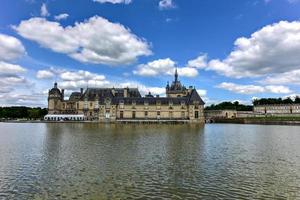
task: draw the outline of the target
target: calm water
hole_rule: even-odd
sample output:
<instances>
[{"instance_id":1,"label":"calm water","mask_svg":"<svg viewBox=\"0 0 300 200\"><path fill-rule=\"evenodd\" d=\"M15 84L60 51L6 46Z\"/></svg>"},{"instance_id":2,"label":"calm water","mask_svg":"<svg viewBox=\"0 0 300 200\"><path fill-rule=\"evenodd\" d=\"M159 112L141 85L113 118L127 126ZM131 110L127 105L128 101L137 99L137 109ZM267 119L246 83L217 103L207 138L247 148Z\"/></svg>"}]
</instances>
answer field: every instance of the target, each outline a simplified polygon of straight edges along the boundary
<instances>
[{"instance_id":1,"label":"calm water","mask_svg":"<svg viewBox=\"0 0 300 200\"><path fill-rule=\"evenodd\" d=\"M0 199L200 199L300 199L300 127L294 126L218 125L195 126L187 125L115 125L81 124L12 124L0 123Z\"/></svg>"}]
</instances>

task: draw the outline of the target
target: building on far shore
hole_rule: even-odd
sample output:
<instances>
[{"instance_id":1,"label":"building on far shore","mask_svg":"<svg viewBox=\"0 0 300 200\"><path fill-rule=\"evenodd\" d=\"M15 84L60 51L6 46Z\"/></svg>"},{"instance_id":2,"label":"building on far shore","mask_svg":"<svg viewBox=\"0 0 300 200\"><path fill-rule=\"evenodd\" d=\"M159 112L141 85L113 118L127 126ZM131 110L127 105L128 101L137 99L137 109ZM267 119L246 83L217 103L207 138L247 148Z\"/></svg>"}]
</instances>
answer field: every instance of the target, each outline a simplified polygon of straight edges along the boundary
<instances>
[{"instance_id":1,"label":"building on far shore","mask_svg":"<svg viewBox=\"0 0 300 200\"><path fill-rule=\"evenodd\" d=\"M212 119L217 119L215 118L224 119L229 119L236 118L237 116L237 111L235 110L205 110L204 113L205 117L207 120Z\"/></svg>"},{"instance_id":2,"label":"building on far shore","mask_svg":"<svg viewBox=\"0 0 300 200\"><path fill-rule=\"evenodd\" d=\"M269 104L267 105L255 105L253 111L257 113L261 113L266 115L279 116L294 116L299 115L300 117L300 104Z\"/></svg>"},{"instance_id":3,"label":"building on far shore","mask_svg":"<svg viewBox=\"0 0 300 200\"><path fill-rule=\"evenodd\" d=\"M247 111L225 110L204 110L205 119L208 123L209 122L220 119L224 119L253 118L258 118L271 116L276 117L300 117L300 104L270 104L266 105L254 105L253 107L253 111Z\"/></svg>"},{"instance_id":4,"label":"building on far shore","mask_svg":"<svg viewBox=\"0 0 300 200\"><path fill-rule=\"evenodd\" d=\"M179 82L177 70L175 71L175 79L171 85L167 84L166 89L166 97L154 96L150 93L143 98L137 88L88 88L84 91L82 87L79 92L73 92L70 96L68 100L64 100L64 89L59 89L57 83L55 83L53 88L49 90L48 99L48 114L45 118L45 120L57 121L64 120L82 120L82 116L86 120L90 120L102 122L177 122L204 123L204 103L202 99L195 88L191 86L187 88Z\"/></svg>"}]
</instances>

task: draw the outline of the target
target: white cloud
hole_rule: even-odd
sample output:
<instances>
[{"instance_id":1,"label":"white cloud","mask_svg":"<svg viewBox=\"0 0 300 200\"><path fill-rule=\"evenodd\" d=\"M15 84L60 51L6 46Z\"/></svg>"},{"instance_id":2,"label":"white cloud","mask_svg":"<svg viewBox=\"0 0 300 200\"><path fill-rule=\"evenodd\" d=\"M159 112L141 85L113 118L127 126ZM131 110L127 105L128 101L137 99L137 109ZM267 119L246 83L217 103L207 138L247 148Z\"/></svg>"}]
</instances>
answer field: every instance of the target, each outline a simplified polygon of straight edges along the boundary
<instances>
[{"instance_id":1,"label":"white cloud","mask_svg":"<svg viewBox=\"0 0 300 200\"><path fill-rule=\"evenodd\" d=\"M45 95L36 93L26 94L21 94L17 93L13 92L15 93L4 94L0 94L0 104L3 106L25 106L38 107L36 106L46 107L46 99L47 97Z\"/></svg>"},{"instance_id":2,"label":"white cloud","mask_svg":"<svg viewBox=\"0 0 300 200\"><path fill-rule=\"evenodd\" d=\"M15 75L16 76L11 76L1 77L0 81L0 85L5 87L8 86L13 86L20 85L29 84L27 79L26 78L21 76Z\"/></svg>"},{"instance_id":3,"label":"white cloud","mask_svg":"<svg viewBox=\"0 0 300 200\"><path fill-rule=\"evenodd\" d=\"M45 3L43 3L40 10L40 14L43 18L44 17L50 16L50 12L49 14L47 7Z\"/></svg>"},{"instance_id":4,"label":"white cloud","mask_svg":"<svg viewBox=\"0 0 300 200\"><path fill-rule=\"evenodd\" d=\"M165 87L147 86L139 82L126 80L120 81L108 80L104 75L87 71L81 70L75 70L59 69L49 68L51 69L39 70L42 71L41 76L45 78L43 75L47 76L49 72L50 75L55 74L57 77L58 86L61 88L66 89L66 93L69 94L73 91L77 91L81 88L92 87L105 87L110 88L114 87L116 88L120 87L123 88L127 87L138 88L142 95L148 94L150 92L154 95L158 95L165 96Z\"/></svg>"},{"instance_id":5,"label":"white cloud","mask_svg":"<svg viewBox=\"0 0 300 200\"><path fill-rule=\"evenodd\" d=\"M188 62L187 66L190 67L194 67L199 69L203 69L203 68L207 67L207 56L208 55L204 54L197 57L198 58L188 61Z\"/></svg>"},{"instance_id":6,"label":"white cloud","mask_svg":"<svg viewBox=\"0 0 300 200\"><path fill-rule=\"evenodd\" d=\"M175 8L176 6L173 1L174 0L160 0L159 3L159 9L161 9L162 10Z\"/></svg>"},{"instance_id":7,"label":"white cloud","mask_svg":"<svg viewBox=\"0 0 300 200\"><path fill-rule=\"evenodd\" d=\"M61 20L67 19L69 16L69 14L65 13L64 13L54 16L54 19L58 21Z\"/></svg>"},{"instance_id":8,"label":"white cloud","mask_svg":"<svg viewBox=\"0 0 300 200\"><path fill-rule=\"evenodd\" d=\"M5 60L7 61L16 59L20 57L25 54L25 49L21 42L16 38L11 36L5 35L0 33L0 60L4 61Z\"/></svg>"},{"instance_id":9,"label":"white cloud","mask_svg":"<svg viewBox=\"0 0 300 200\"><path fill-rule=\"evenodd\" d=\"M18 26L14 26L14 28L19 34L25 38L36 42L44 47L60 53L64 53L81 62L88 63L114 65L129 64L135 61L140 56L146 56L152 53L147 42L143 39L136 36L127 28L120 24L109 22L108 20L98 16L95 16L83 22L77 23L73 26L62 27L58 22L49 21L43 18L33 18L21 22Z\"/></svg>"},{"instance_id":10,"label":"white cloud","mask_svg":"<svg viewBox=\"0 0 300 200\"><path fill-rule=\"evenodd\" d=\"M299 0L287 0L288 3L294 3L299 2ZM267 3L269 3L273 0L264 0L266 4Z\"/></svg>"},{"instance_id":11,"label":"white cloud","mask_svg":"<svg viewBox=\"0 0 300 200\"><path fill-rule=\"evenodd\" d=\"M76 81L85 80L90 81L88 80L95 81L102 81L106 79L107 78L103 75L101 75L94 73L92 73L88 71L78 70L80 71L66 71L60 74L60 78L65 81Z\"/></svg>"},{"instance_id":12,"label":"white cloud","mask_svg":"<svg viewBox=\"0 0 300 200\"><path fill-rule=\"evenodd\" d=\"M37 73L36 77L39 79L51 79L55 77L55 75L52 71L48 70L39 70Z\"/></svg>"},{"instance_id":13,"label":"white cloud","mask_svg":"<svg viewBox=\"0 0 300 200\"><path fill-rule=\"evenodd\" d=\"M250 77L263 76L269 74L276 74L299 69L300 65L300 61L299 57L300 51L300 22L298 21L291 22L281 21L281 22L266 26L254 33L248 38L243 37L239 38L235 41L235 49L223 60L211 60L205 69L215 71L220 74L231 77L239 78L244 77Z\"/></svg>"},{"instance_id":14,"label":"white cloud","mask_svg":"<svg viewBox=\"0 0 300 200\"><path fill-rule=\"evenodd\" d=\"M207 90L202 89L198 89L197 91L200 96L202 97L207 95Z\"/></svg>"},{"instance_id":15,"label":"white cloud","mask_svg":"<svg viewBox=\"0 0 300 200\"><path fill-rule=\"evenodd\" d=\"M235 93L244 94L249 94L266 93L285 94L293 92L287 87L285 86L278 86L270 85L266 86L248 85L243 85L232 83L224 82L216 86L219 88L227 90Z\"/></svg>"},{"instance_id":16,"label":"white cloud","mask_svg":"<svg viewBox=\"0 0 300 200\"><path fill-rule=\"evenodd\" d=\"M300 85L300 70L292 70L294 71L284 72L284 73L271 76L266 77L266 78L258 82L265 84L295 84Z\"/></svg>"},{"instance_id":17,"label":"white cloud","mask_svg":"<svg viewBox=\"0 0 300 200\"><path fill-rule=\"evenodd\" d=\"M121 3L125 4L129 4L133 1L131 0L92 0L95 2L101 3L105 3L120 4Z\"/></svg>"},{"instance_id":18,"label":"white cloud","mask_svg":"<svg viewBox=\"0 0 300 200\"><path fill-rule=\"evenodd\" d=\"M148 76L167 75L174 75L174 74L176 67L176 62L170 59L171 58L167 58L165 59L161 59L155 60L146 64L140 64L137 68L137 69L133 71L133 73L142 76ZM184 67L182 68L178 68L178 72L180 76L193 77L197 76L198 75L198 71L194 68L188 67Z\"/></svg>"},{"instance_id":19,"label":"white cloud","mask_svg":"<svg viewBox=\"0 0 300 200\"><path fill-rule=\"evenodd\" d=\"M277 94L285 94L293 92L294 91L291 91L288 87L279 85L267 85L269 86L265 86L266 93L267 92L269 92Z\"/></svg>"},{"instance_id":20,"label":"white cloud","mask_svg":"<svg viewBox=\"0 0 300 200\"><path fill-rule=\"evenodd\" d=\"M22 67L19 65L12 64L1 61L0 62L0 75L14 75L18 73L22 73L26 72L26 69Z\"/></svg>"},{"instance_id":21,"label":"white cloud","mask_svg":"<svg viewBox=\"0 0 300 200\"><path fill-rule=\"evenodd\" d=\"M197 69L189 67L184 67L180 68L177 68L178 72L179 75L185 77L195 77L199 74L198 73ZM172 74L173 75L174 73L174 69Z\"/></svg>"}]
</instances>

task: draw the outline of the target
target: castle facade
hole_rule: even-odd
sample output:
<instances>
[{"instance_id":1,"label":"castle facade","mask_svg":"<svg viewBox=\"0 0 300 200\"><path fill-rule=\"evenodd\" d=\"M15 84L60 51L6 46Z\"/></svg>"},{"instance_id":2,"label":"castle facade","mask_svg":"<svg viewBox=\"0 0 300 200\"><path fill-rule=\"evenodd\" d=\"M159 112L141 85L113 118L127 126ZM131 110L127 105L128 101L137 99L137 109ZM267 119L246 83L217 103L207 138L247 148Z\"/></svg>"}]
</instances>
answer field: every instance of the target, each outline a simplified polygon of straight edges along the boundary
<instances>
[{"instance_id":1,"label":"castle facade","mask_svg":"<svg viewBox=\"0 0 300 200\"><path fill-rule=\"evenodd\" d=\"M153 96L151 93L143 97L142 96L137 88L88 88L84 91L82 87L79 92L73 92L67 101L64 97L64 89L59 89L56 82L48 94L48 114L44 119L56 121L61 120L87 120L103 122L138 122L142 121L147 122L181 122L204 123L204 104L205 104L194 87L187 88L179 82L177 69L175 73L175 78L171 85L168 83L166 87L166 97Z\"/></svg>"}]
</instances>

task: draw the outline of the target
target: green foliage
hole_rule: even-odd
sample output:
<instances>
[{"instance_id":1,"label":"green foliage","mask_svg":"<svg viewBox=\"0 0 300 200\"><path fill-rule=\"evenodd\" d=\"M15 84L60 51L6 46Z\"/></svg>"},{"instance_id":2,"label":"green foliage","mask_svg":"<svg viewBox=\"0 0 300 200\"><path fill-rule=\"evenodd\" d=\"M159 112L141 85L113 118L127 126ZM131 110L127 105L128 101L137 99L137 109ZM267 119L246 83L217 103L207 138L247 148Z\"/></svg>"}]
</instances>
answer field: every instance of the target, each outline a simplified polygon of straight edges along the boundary
<instances>
[{"instance_id":1,"label":"green foliage","mask_svg":"<svg viewBox=\"0 0 300 200\"><path fill-rule=\"evenodd\" d=\"M0 107L0 119L4 119L2 118L9 119L23 119L21 118L30 119L41 119L48 113L46 108L42 108L38 107L39 108L20 107Z\"/></svg>"},{"instance_id":2,"label":"green foliage","mask_svg":"<svg viewBox=\"0 0 300 200\"><path fill-rule=\"evenodd\" d=\"M253 110L253 106L249 105L238 104L240 103L237 101L233 102L235 103L229 102L223 102L219 104L215 105L216 104L212 104L212 105L205 108L205 110L229 110L246 111L251 111Z\"/></svg>"},{"instance_id":3,"label":"green foliage","mask_svg":"<svg viewBox=\"0 0 300 200\"><path fill-rule=\"evenodd\" d=\"M289 97L285 99L279 98L267 98L257 99L253 100L253 105L260 105L277 104L287 104L300 103L300 97L297 96L295 99L296 100L293 100L290 98Z\"/></svg>"}]
</instances>

